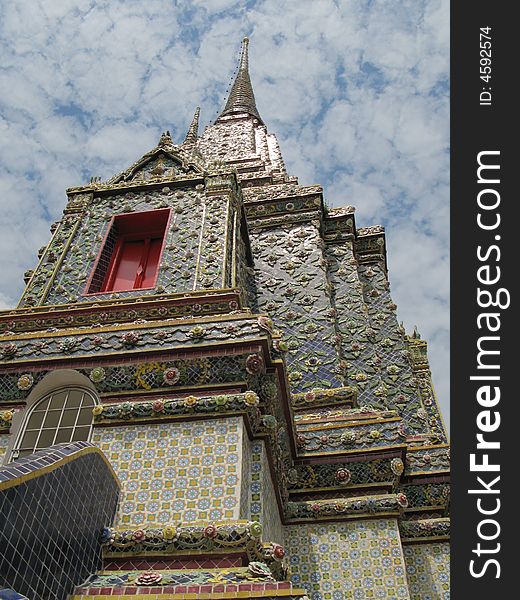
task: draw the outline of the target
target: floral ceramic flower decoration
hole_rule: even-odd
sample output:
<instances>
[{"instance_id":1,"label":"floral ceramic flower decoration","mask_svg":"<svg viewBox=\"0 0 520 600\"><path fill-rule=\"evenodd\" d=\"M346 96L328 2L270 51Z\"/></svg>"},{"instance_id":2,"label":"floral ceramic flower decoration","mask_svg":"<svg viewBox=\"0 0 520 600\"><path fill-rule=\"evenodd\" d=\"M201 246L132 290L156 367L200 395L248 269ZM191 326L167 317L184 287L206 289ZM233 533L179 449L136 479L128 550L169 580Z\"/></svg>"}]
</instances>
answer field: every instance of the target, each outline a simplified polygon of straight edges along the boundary
<instances>
[{"instance_id":1,"label":"floral ceramic flower decoration","mask_svg":"<svg viewBox=\"0 0 520 600\"><path fill-rule=\"evenodd\" d=\"M307 439L303 434L299 434L296 439L298 446L302 447L306 445L307 443Z\"/></svg>"},{"instance_id":2,"label":"floral ceramic flower decoration","mask_svg":"<svg viewBox=\"0 0 520 600\"><path fill-rule=\"evenodd\" d=\"M303 374L301 372L295 371L291 371L288 376L290 383L294 384L299 382L303 378Z\"/></svg>"},{"instance_id":3,"label":"floral ceramic flower decoration","mask_svg":"<svg viewBox=\"0 0 520 600\"><path fill-rule=\"evenodd\" d=\"M253 375L257 375L263 372L264 368L264 363L263 359L260 355L256 354L250 354L246 359L245 363L246 373Z\"/></svg>"},{"instance_id":4,"label":"floral ceramic flower decoration","mask_svg":"<svg viewBox=\"0 0 520 600\"><path fill-rule=\"evenodd\" d=\"M198 398L192 395L188 396L184 399L184 406L189 407L193 407L197 404L198 400Z\"/></svg>"},{"instance_id":5,"label":"floral ceramic flower decoration","mask_svg":"<svg viewBox=\"0 0 520 600\"><path fill-rule=\"evenodd\" d=\"M209 539L213 539L218 536L218 531L216 527L212 524L211 524L204 528L203 536Z\"/></svg>"},{"instance_id":6,"label":"floral ceramic flower decoration","mask_svg":"<svg viewBox=\"0 0 520 600\"><path fill-rule=\"evenodd\" d=\"M289 350L287 342L283 340L275 340L274 342L274 346L277 351L282 352L286 352Z\"/></svg>"},{"instance_id":7,"label":"floral ceramic flower decoration","mask_svg":"<svg viewBox=\"0 0 520 600\"><path fill-rule=\"evenodd\" d=\"M9 425L12 421L13 415L13 411L9 410L6 410L0 413L0 420L2 420L5 424Z\"/></svg>"},{"instance_id":8,"label":"floral ceramic flower decoration","mask_svg":"<svg viewBox=\"0 0 520 600\"><path fill-rule=\"evenodd\" d=\"M139 542L145 539L146 535L146 532L142 529L138 529L133 532L132 537L135 541Z\"/></svg>"},{"instance_id":9,"label":"floral ceramic flower decoration","mask_svg":"<svg viewBox=\"0 0 520 600\"><path fill-rule=\"evenodd\" d=\"M277 560L281 560L283 559L285 555L285 551L283 547L281 545L273 543L272 546L272 553L273 557Z\"/></svg>"},{"instance_id":10,"label":"floral ceramic flower decoration","mask_svg":"<svg viewBox=\"0 0 520 600\"><path fill-rule=\"evenodd\" d=\"M273 326L273 321L269 317L262 315L263 316L259 316L257 321L260 328L261 328L268 331L268 332L272 332Z\"/></svg>"},{"instance_id":11,"label":"floral ceramic flower decoration","mask_svg":"<svg viewBox=\"0 0 520 600\"><path fill-rule=\"evenodd\" d=\"M169 525L165 527L164 527L162 531L162 535L165 540L170 541L174 540L175 539L177 535L177 531L176 527Z\"/></svg>"},{"instance_id":12,"label":"floral ceramic flower decoration","mask_svg":"<svg viewBox=\"0 0 520 600\"><path fill-rule=\"evenodd\" d=\"M188 334L188 336L194 339L201 339L207 335L207 331L201 326L196 326L192 328Z\"/></svg>"},{"instance_id":13,"label":"floral ceramic flower decoration","mask_svg":"<svg viewBox=\"0 0 520 600\"><path fill-rule=\"evenodd\" d=\"M103 412L104 410L104 406L100 404L97 404L92 410L92 414L96 417L100 416Z\"/></svg>"},{"instance_id":14,"label":"floral ceramic flower decoration","mask_svg":"<svg viewBox=\"0 0 520 600\"><path fill-rule=\"evenodd\" d=\"M264 415L262 418L262 422L266 429L272 430L275 429L277 424L277 420L275 416L271 415Z\"/></svg>"},{"instance_id":15,"label":"floral ceramic flower decoration","mask_svg":"<svg viewBox=\"0 0 520 600\"><path fill-rule=\"evenodd\" d=\"M160 583L162 579L162 574L158 572L154 571L148 571L141 573L135 580L136 585L152 585Z\"/></svg>"},{"instance_id":16,"label":"floral ceramic flower decoration","mask_svg":"<svg viewBox=\"0 0 520 600\"><path fill-rule=\"evenodd\" d=\"M19 377L17 384L18 389L22 390L23 391L27 390L31 388L34 382L34 377L30 374L24 374Z\"/></svg>"},{"instance_id":17,"label":"floral ceramic flower decoration","mask_svg":"<svg viewBox=\"0 0 520 600\"><path fill-rule=\"evenodd\" d=\"M253 521L250 525L250 532L253 537L257 538L261 537L263 529L261 524L257 521Z\"/></svg>"},{"instance_id":18,"label":"floral ceramic flower decoration","mask_svg":"<svg viewBox=\"0 0 520 600\"><path fill-rule=\"evenodd\" d=\"M74 351L78 346L80 341L74 338L67 338L60 343L59 347L62 352L66 353L70 353Z\"/></svg>"},{"instance_id":19,"label":"floral ceramic flower decoration","mask_svg":"<svg viewBox=\"0 0 520 600\"><path fill-rule=\"evenodd\" d=\"M15 356L18 350L17 346L12 343L11 343L3 345L0 349L0 351L5 358L11 358Z\"/></svg>"},{"instance_id":20,"label":"floral ceramic flower decoration","mask_svg":"<svg viewBox=\"0 0 520 600\"><path fill-rule=\"evenodd\" d=\"M257 394L252 391L248 391L244 393L244 402L249 406L255 406L259 404L259 398Z\"/></svg>"},{"instance_id":21,"label":"floral ceramic flower decoration","mask_svg":"<svg viewBox=\"0 0 520 600\"><path fill-rule=\"evenodd\" d=\"M99 383L105 379L106 375L105 369L102 367L96 367L90 371L89 378L95 383Z\"/></svg>"},{"instance_id":22,"label":"floral ceramic flower decoration","mask_svg":"<svg viewBox=\"0 0 520 600\"><path fill-rule=\"evenodd\" d=\"M404 464L401 458L393 458L390 464L392 472L396 475L399 476L404 472Z\"/></svg>"},{"instance_id":23,"label":"floral ceramic flower decoration","mask_svg":"<svg viewBox=\"0 0 520 600\"><path fill-rule=\"evenodd\" d=\"M101 347L103 344L103 338L99 336L96 336L90 340L93 346L97 349Z\"/></svg>"},{"instance_id":24,"label":"floral ceramic flower decoration","mask_svg":"<svg viewBox=\"0 0 520 600\"><path fill-rule=\"evenodd\" d=\"M405 494L400 493L400 494L397 495L397 501L400 507L407 508L409 504L408 501L408 500Z\"/></svg>"},{"instance_id":25,"label":"floral ceramic flower decoration","mask_svg":"<svg viewBox=\"0 0 520 600\"><path fill-rule=\"evenodd\" d=\"M163 400L159 399L157 399L152 402L152 408L153 412L157 413L161 413L164 409L164 404Z\"/></svg>"},{"instance_id":26,"label":"floral ceramic flower decoration","mask_svg":"<svg viewBox=\"0 0 520 600\"><path fill-rule=\"evenodd\" d=\"M357 436L355 432L346 432L341 435L340 440L343 445L349 446L353 444L357 441Z\"/></svg>"},{"instance_id":27,"label":"floral ceramic flower decoration","mask_svg":"<svg viewBox=\"0 0 520 600\"><path fill-rule=\"evenodd\" d=\"M168 385L174 385L179 381L180 377L180 370L174 367L170 367L165 370L163 374L163 381Z\"/></svg>"},{"instance_id":28,"label":"floral ceramic flower decoration","mask_svg":"<svg viewBox=\"0 0 520 600\"><path fill-rule=\"evenodd\" d=\"M272 573L268 566L265 563L256 561L251 561L248 566L248 570L251 575L255 577L262 578L267 578L272 579Z\"/></svg>"},{"instance_id":29,"label":"floral ceramic flower decoration","mask_svg":"<svg viewBox=\"0 0 520 600\"><path fill-rule=\"evenodd\" d=\"M341 468L336 471L335 478L337 482L341 485L346 485L350 482L352 478L352 474L350 470L342 468Z\"/></svg>"},{"instance_id":30,"label":"floral ceramic flower decoration","mask_svg":"<svg viewBox=\"0 0 520 600\"><path fill-rule=\"evenodd\" d=\"M130 402L123 402L123 403L117 406L117 411L119 416L126 418L130 416L133 410L133 404Z\"/></svg>"},{"instance_id":31,"label":"floral ceramic flower decoration","mask_svg":"<svg viewBox=\"0 0 520 600\"><path fill-rule=\"evenodd\" d=\"M112 528L105 527L102 531L100 539L100 542L103 544L112 542L114 538L114 531Z\"/></svg>"},{"instance_id":32,"label":"floral ceramic flower decoration","mask_svg":"<svg viewBox=\"0 0 520 600\"><path fill-rule=\"evenodd\" d=\"M425 420L428 418L428 414L426 410L423 408L419 408L416 413L416 415L419 419L424 421Z\"/></svg>"},{"instance_id":33,"label":"floral ceramic flower decoration","mask_svg":"<svg viewBox=\"0 0 520 600\"><path fill-rule=\"evenodd\" d=\"M129 347L132 347L138 344L140 338L139 334L133 331L129 331L122 334L121 339L123 344Z\"/></svg>"}]
</instances>

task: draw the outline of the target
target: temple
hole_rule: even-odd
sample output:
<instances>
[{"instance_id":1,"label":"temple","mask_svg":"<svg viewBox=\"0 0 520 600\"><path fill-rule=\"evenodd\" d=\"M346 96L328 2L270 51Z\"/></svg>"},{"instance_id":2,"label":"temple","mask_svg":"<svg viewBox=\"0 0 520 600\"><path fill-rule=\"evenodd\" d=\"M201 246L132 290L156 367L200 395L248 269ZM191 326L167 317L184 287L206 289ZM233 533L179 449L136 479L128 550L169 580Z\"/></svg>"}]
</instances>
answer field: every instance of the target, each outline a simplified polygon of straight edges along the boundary
<instances>
[{"instance_id":1,"label":"temple","mask_svg":"<svg viewBox=\"0 0 520 600\"><path fill-rule=\"evenodd\" d=\"M426 343L416 331L409 336L397 320L387 275L385 233L383 226L357 227L354 207L327 208L320 185L303 186L286 169L276 137L266 127L257 107L250 78L247 37L243 42L239 68L224 109L215 121L200 132L198 107L184 139L175 141L167 130L156 146L117 176L68 189L63 217L51 227L52 238L39 252L37 267L25 273L26 286L17 308L0 313L0 558L0 597L45 600L125 598L148 600L215 598L339 600L367 598L442 600L449 599L449 445L431 380Z\"/></svg>"}]
</instances>

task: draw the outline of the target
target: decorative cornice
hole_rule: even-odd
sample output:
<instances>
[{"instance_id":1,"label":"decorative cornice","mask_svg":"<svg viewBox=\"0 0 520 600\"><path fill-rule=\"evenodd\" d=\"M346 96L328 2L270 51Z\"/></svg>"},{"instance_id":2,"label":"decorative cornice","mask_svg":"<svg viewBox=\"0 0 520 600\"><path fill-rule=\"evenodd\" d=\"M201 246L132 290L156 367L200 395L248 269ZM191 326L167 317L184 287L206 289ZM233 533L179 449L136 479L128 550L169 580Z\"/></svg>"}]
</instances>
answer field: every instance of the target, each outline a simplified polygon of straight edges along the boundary
<instances>
[{"instance_id":1,"label":"decorative cornice","mask_svg":"<svg viewBox=\"0 0 520 600\"><path fill-rule=\"evenodd\" d=\"M126 402L114 404L98 405L93 408L94 422L97 426L116 422L123 423L138 423L150 421L169 420L188 417L196 415L212 417L224 413L246 413L250 419L254 432L258 429L261 423L259 408L259 396L251 390L240 394L223 394L199 397L192 395L173 399L157 398L152 401L144 402Z\"/></svg>"},{"instance_id":2,"label":"decorative cornice","mask_svg":"<svg viewBox=\"0 0 520 600\"><path fill-rule=\"evenodd\" d=\"M259 522L240 521L197 524L186 526L166 525L161 528L139 529L134 530L107 528L103 531L101 540L104 557L136 555L184 555L188 552L192 555L241 553L246 553L250 561L258 561L267 564L275 578L282 579L286 574L285 553L283 547L278 544L262 542L262 527Z\"/></svg>"},{"instance_id":3,"label":"decorative cornice","mask_svg":"<svg viewBox=\"0 0 520 600\"><path fill-rule=\"evenodd\" d=\"M439 519L409 520L399 522L399 527L402 543L415 543L420 542L431 543L434 541L448 540L450 536L450 518L437 518Z\"/></svg>"},{"instance_id":4,"label":"decorative cornice","mask_svg":"<svg viewBox=\"0 0 520 600\"><path fill-rule=\"evenodd\" d=\"M293 494L321 491L344 490L349 490L361 487L369 487L376 484L386 484L393 486L399 479L404 470L404 462L400 457L372 458L370 454L360 460L358 457L349 461L333 462L321 462L317 464L298 464L293 468L289 470L287 477L289 491Z\"/></svg>"},{"instance_id":5,"label":"decorative cornice","mask_svg":"<svg viewBox=\"0 0 520 600\"><path fill-rule=\"evenodd\" d=\"M139 319L154 321L170 318L198 317L217 314L224 314L241 310L241 289L222 289L211 291L205 290L179 293L153 297L147 296L116 298L110 298L77 304L49 305L0 311L0 335L4 335L36 331L43 331L51 328L68 329L76 327L100 326L133 321Z\"/></svg>"},{"instance_id":6,"label":"decorative cornice","mask_svg":"<svg viewBox=\"0 0 520 600\"><path fill-rule=\"evenodd\" d=\"M375 495L351 498L339 498L323 500L314 500L302 502L288 502L286 506L286 519L290 522L325 520L350 519L377 515L400 516L408 504L406 496L402 494L387 494L383 495Z\"/></svg>"},{"instance_id":7,"label":"decorative cornice","mask_svg":"<svg viewBox=\"0 0 520 600\"><path fill-rule=\"evenodd\" d=\"M357 399L357 389L348 386L347 387L324 389L314 389L305 393L297 393L292 395L292 406L295 411L300 411L318 407L325 407L338 405L344 408L352 408L356 407Z\"/></svg>"}]
</instances>

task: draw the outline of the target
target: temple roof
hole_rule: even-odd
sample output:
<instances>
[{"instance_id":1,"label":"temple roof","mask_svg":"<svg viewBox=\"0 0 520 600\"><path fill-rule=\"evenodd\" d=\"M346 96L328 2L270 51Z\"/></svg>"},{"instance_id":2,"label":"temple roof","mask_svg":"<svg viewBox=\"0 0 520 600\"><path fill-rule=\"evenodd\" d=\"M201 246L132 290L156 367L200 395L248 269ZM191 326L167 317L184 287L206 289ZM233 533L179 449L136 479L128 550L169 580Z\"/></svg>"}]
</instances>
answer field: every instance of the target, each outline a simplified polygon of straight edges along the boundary
<instances>
[{"instance_id":1,"label":"temple roof","mask_svg":"<svg viewBox=\"0 0 520 600\"><path fill-rule=\"evenodd\" d=\"M239 113L248 113L263 122L258 112L249 73L248 56L248 49L249 39L245 36L242 42L242 51L237 75L232 87L230 93L223 111L219 117Z\"/></svg>"}]
</instances>

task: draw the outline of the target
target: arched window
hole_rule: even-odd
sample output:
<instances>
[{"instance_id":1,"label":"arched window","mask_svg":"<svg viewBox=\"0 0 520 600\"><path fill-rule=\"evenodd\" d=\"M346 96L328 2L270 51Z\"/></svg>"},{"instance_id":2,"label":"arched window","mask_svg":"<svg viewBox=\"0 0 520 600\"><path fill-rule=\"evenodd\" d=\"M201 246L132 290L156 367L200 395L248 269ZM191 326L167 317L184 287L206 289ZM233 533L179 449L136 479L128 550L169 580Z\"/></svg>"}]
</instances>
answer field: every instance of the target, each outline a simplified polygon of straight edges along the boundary
<instances>
[{"instance_id":1,"label":"arched window","mask_svg":"<svg viewBox=\"0 0 520 600\"><path fill-rule=\"evenodd\" d=\"M88 441L92 430L92 410L96 403L96 399L93 393L83 388L72 387L52 391L34 404L25 420L12 453L13 459L30 454L39 449L46 448L58 443L74 441Z\"/></svg>"}]
</instances>

